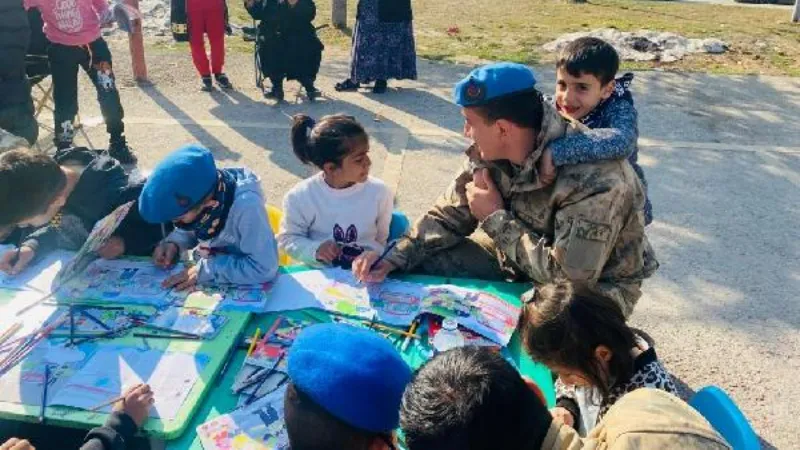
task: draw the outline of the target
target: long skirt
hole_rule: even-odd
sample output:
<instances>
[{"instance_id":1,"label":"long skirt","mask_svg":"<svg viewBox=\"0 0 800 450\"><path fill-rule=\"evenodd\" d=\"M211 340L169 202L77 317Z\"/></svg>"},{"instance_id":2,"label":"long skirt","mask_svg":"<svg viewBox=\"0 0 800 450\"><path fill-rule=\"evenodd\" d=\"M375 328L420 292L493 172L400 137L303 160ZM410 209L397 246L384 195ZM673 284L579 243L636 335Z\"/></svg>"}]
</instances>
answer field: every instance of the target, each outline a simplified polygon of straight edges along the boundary
<instances>
[{"instance_id":1,"label":"long skirt","mask_svg":"<svg viewBox=\"0 0 800 450\"><path fill-rule=\"evenodd\" d=\"M355 25L351 58L351 80L360 83L367 83L377 80L400 79L417 79L415 43L413 32L413 22L380 22L378 16L378 0L360 0L360 16Z\"/></svg>"}]
</instances>

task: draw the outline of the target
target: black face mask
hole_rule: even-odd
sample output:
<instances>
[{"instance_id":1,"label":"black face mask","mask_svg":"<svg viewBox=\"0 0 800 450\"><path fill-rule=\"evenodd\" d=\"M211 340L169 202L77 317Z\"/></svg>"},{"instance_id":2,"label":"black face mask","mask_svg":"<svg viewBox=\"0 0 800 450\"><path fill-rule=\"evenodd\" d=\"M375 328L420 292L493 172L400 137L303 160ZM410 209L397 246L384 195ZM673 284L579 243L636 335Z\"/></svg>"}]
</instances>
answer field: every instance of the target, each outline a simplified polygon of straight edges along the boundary
<instances>
[{"instance_id":1,"label":"black face mask","mask_svg":"<svg viewBox=\"0 0 800 450\"><path fill-rule=\"evenodd\" d=\"M224 170L219 170L217 184L212 193L212 200L215 204L203 208L197 216L195 220L188 224L175 221L174 226L182 230L195 232L196 237L200 240L210 240L217 236L224 227L231 206L235 195L236 181L233 175Z\"/></svg>"}]
</instances>

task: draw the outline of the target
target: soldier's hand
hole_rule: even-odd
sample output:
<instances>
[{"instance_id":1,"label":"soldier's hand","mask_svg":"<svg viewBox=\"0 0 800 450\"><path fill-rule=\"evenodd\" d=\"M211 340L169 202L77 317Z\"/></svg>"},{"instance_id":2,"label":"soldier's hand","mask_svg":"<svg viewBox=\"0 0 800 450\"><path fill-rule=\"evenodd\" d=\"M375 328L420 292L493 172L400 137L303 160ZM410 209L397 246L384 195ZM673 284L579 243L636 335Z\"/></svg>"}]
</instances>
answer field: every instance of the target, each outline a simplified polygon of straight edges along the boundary
<instances>
[{"instance_id":1,"label":"soldier's hand","mask_svg":"<svg viewBox=\"0 0 800 450\"><path fill-rule=\"evenodd\" d=\"M544 185L549 185L555 180L556 176L556 167L553 162L552 152L548 147L543 153L538 163L539 175L540 182Z\"/></svg>"},{"instance_id":2,"label":"soldier's hand","mask_svg":"<svg viewBox=\"0 0 800 450\"><path fill-rule=\"evenodd\" d=\"M504 209L503 200L494 182L489 174L488 169L478 169L473 175L473 182L466 184L466 193L470 210L473 216L480 221L483 221L495 212Z\"/></svg>"},{"instance_id":3,"label":"soldier's hand","mask_svg":"<svg viewBox=\"0 0 800 450\"><path fill-rule=\"evenodd\" d=\"M396 269L394 265L385 260L381 261L374 270L370 270L373 264L377 261L380 256L377 252L365 251L358 257L354 261L352 265L352 270L355 277L362 282L375 283L383 282L389 273Z\"/></svg>"},{"instance_id":4,"label":"soldier's hand","mask_svg":"<svg viewBox=\"0 0 800 450\"><path fill-rule=\"evenodd\" d=\"M0 446L0 450L35 450L35 447L26 440L21 440L17 438L12 437Z\"/></svg>"}]
</instances>

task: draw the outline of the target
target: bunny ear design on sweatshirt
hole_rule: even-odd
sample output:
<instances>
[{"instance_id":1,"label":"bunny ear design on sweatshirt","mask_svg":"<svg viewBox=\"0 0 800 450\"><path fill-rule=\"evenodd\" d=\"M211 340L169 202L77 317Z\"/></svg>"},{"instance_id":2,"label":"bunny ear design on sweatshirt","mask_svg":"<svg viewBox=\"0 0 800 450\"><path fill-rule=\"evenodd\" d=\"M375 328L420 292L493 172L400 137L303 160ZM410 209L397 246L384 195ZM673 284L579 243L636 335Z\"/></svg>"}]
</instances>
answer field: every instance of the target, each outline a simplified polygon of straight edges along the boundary
<instances>
[{"instance_id":1,"label":"bunny ear design on sweatshirt","mask_svg":"<svg viewBox=\"0 0 800 450\"><path fill-rule=\"evenodd\" d=\"M345 243L349 244L354 243L358 241L358 233L357 228L352 223L347 229L345 240Z\"/></svg>"},{"instance_id":2,"label":"bunny ear design on sweatshirt","mask_svg":"<svg viewBox=\"0 0 800 450\"><path fill-rule=\"evenodd\" d=\"M345 234L343 229L338 223L334 225L333 233L334 241L338 243L344 243L345 241Z\"/></svg>"}]
</instances>

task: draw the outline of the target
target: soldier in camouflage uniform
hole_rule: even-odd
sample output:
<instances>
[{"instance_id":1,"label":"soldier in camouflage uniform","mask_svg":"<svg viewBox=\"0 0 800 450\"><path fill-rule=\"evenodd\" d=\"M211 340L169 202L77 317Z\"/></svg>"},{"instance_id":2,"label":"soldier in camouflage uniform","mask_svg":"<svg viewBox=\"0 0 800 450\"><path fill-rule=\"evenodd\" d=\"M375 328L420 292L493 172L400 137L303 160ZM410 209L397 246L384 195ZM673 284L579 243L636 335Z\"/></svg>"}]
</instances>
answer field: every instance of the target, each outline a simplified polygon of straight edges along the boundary
<instances>
[{"instance_id":1,"label":"soldier in camouflage uniform","mask_svg":"<svg viewBox=\"0 0 800 450\"><path fill-rule=\"evenodd\" d=\"M407 238L400 240L391 253L370 273L369 268L377 257L374 253L366 254L353 266L356 276L367 281L380 281L392 270L415 271L449 277L472 277L490 280L507 279L543 284L561 278L570 279L579 291L584 289L616 301L628 317L640 295L641 282L655 271L658 265L644 232L643 206L645 198L643 187L629 163L623 160L597 162L561 167L554 182L547 184L539 179L537 162L550 141L567 133L580 132L577 125L567 122L534 90L535 79L531 70L520 64L498 63L477 69L455 87L455 97L466 119L464 132L476 142L467 151L467 159L455 179L431 209L416 222Z\"/></svg>"}]
</instances>

